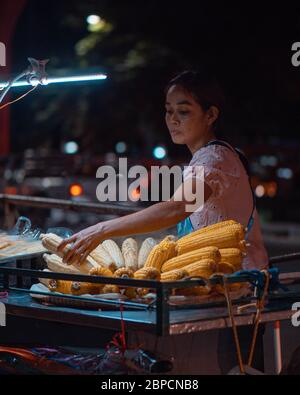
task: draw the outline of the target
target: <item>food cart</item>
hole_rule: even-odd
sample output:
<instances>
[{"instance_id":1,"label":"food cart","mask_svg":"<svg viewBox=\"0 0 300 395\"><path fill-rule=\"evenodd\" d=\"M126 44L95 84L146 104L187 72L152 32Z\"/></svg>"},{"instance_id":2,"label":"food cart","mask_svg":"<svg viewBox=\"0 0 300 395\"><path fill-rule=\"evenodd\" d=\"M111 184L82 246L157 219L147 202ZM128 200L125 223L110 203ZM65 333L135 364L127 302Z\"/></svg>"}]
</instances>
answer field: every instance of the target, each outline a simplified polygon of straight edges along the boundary
<instances>
[{"instance_id":1,"label":"food cart","mask_svg":"<svg viewBox=\"0 0 300 395\"><path fill-rule=\"evenodd\" d=\"M2 333L1 345L25 345L31 343L84 347L104 348L115 332L125 331L129 340L141 333L145 334L144 343L158 353L167 353L163 345L169 343L184 348L188 338L196 334L198 342L211 342L211 355L206 357L206 364L197 362L197 355L190 353L190 360L195 369L191 371L186 365L186 369L174 358L172 373L204 373L217 374L222 372L218 364L217 349L214 339L224 331L252 325L257 315L256 296L247 295L226 303L226 299L204 300L196 297L184 298L172 296L171 290L178 286L178 282L163 282L118 278L113 279L95 276L42 272L42 252L8 257L0 261L1 289L1 301L6 307L6 327L0 329ZM298 301L300 296L300 272L285 273L279 275L276 270L269 273L269 281L273 288L264 298L263 308L258 320L271 329L274 345L274 373L279 373L282 367L282 359L280 322L288 322L294 313L291 307L293 303ZM137 302L65 295L59 297L32 290L31 286L39 278L47 278L80 281L136 287L144 287L155 291L155 298ZM47 208L61 208L68 210L90 211L98 214L123 215L136 209L120 206L101 204L78 203L53 199L35 198L1 195L0 200L4 206L7 224L14 223L14 211L20 206ZM236 276L227 276L227 282L253 282L254 274L242 273ZM300 254L291 254L286 256L270 258L270 264L275 264L299 259ZM204 284L203 279L181 280L180 287L184 288ZM217 277L212 280L217 284L223 280ZM44 299L42 303L36 299L35 294ZM280 289L283 284L292 289ZM149 345L154 341L155 347Z\"/></svg>"}]
</instances>

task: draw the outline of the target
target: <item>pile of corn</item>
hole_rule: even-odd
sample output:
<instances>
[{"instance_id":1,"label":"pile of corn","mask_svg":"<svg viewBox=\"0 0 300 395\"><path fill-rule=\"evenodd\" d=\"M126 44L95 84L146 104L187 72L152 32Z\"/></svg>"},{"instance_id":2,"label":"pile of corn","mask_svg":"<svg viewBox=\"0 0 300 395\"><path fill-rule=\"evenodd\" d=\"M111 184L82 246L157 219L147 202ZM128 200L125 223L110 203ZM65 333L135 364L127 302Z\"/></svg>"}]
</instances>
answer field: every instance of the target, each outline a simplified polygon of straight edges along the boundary
<instances>
[{"instance_id":1,"label":"pile of corn","mask_svg":"<svg viewBox=\"0 0 300 395\"><path fill-rule=\"evenodd\" d=\"M242 261L245 254L246 244L244 238L245 234L242 225L232 220L228 220L203 228L183 237L176 241L175 237L170 235L158 243L152 238L146 238L139 249L135 238L126 238L120 248L114 240L105 240L91 253L83 263L68 265L61 260L71 246L67 245L61 254L56 250L62 239L56 235L52 234L42 235L42 245L53 254L44 254L44 259L47 264L47 269L53 272L97 275L99 276L157 280L158 281L175 281L193 277L201 277L207 279L215 273L233 273L241 269ZM39 280L52 291L78 295L86 294L117 293L121 292L130 298L149 293L148 289L125 287L121 288L115 285L91 284L59 280L44 280ZM176 289L174 294L193 295L209 294L212 290L223 294L222 286L217 286L212 289L208 287L199 286L194 288ZM230 286L234 289L240 286Z\"/></svg>"}]
</instances>

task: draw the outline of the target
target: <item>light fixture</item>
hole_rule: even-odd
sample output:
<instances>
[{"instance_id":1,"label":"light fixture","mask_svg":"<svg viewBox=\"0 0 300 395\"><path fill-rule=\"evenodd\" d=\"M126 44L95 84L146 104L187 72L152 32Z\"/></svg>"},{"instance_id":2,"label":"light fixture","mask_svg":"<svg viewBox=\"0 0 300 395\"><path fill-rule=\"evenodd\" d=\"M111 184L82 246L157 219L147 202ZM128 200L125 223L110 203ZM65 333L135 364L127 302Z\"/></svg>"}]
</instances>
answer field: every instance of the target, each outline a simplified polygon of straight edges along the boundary
<instances>
[{"instance_id":1,"label":"light fixture","mask_svg":"<svg viewBox=\"0 0 300 395\"><path fill-rule=\"evenodd\" d=\"M162 159L166 157L167 153L166 149L165 148L161 146L158 146L154 148L153 152L153 156L157 159Z\"/></svg>"}]
</instances>

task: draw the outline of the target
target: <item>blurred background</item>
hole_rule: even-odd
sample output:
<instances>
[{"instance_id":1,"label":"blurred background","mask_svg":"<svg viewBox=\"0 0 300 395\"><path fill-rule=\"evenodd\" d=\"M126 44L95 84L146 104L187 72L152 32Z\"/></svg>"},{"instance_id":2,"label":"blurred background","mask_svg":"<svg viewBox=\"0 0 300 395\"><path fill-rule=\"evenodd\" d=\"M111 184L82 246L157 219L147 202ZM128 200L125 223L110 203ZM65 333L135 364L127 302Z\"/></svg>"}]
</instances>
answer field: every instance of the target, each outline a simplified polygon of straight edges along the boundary
<instances>
[{"instance_id":1,"label":"blurred background","mask_svg":"<svg viewBox=\"0 0 300 395\"><path fill-rule=\"evenodd\" d=\"M237 6L213 2L195 1L176 2L172 1L101 0L45 2L34 0L2 0L0 7L0 40L7 46L7 67L0 67L0 82L6 81L27 67L27 56L50 60L47 66L49 77L101 72L108 75L107 80L93 82L40 86L25 98L0 112L0 193L16 194L96 202L96 169L103 164L117 165L117 158L127 156L132 165L188 164L191 156L186 148L172 144L164 120L164 87L170 78L184 69L196 69L205 65L215 72L227 98L225 118L219 137L244 150L250 161L253 185L257 198L266 242L271 253L295 250L300 240L300 184L299 139L300 69L291 65L292 44L300 39L300 6L294 6L286 10L275 5L265 7L249 1ZM39 211L24 210L23 214L27 214L38 227L68 226L75 230L96 222L95 215L68 213L58 209ZM26 92L27 88L14 88L7 99L12 100Z\"/></svg>"}]
</instances>

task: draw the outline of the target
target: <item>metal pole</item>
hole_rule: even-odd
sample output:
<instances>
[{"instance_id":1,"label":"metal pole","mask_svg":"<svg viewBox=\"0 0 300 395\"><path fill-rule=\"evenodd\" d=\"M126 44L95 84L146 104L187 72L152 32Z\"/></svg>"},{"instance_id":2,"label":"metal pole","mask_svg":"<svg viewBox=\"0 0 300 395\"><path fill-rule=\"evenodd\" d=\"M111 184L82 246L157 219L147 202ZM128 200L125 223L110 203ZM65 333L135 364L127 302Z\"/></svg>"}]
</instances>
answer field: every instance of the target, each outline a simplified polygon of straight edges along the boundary
<instances>
[{"instance_id":1,"label":"metal pole","mask_svg":"<svg viewBox=\"0 0 300 395\"><path fill-rule=\"evenodd\" d=\"M282 362L281 343L281 338L280 325L280 321L275 321L273 330L274 348L274 354L275 370L276 374L280 374L280 373L282 369Z\"/></svg>"}]
</instances>

